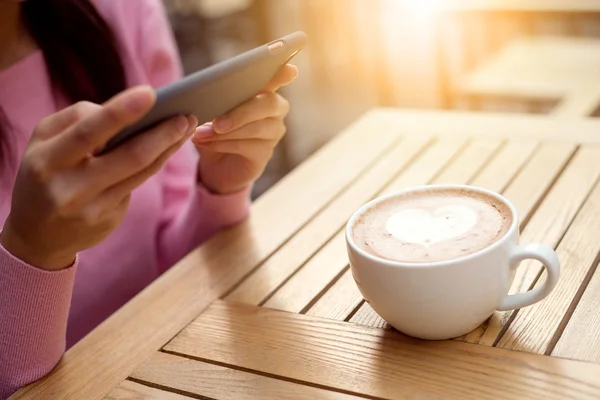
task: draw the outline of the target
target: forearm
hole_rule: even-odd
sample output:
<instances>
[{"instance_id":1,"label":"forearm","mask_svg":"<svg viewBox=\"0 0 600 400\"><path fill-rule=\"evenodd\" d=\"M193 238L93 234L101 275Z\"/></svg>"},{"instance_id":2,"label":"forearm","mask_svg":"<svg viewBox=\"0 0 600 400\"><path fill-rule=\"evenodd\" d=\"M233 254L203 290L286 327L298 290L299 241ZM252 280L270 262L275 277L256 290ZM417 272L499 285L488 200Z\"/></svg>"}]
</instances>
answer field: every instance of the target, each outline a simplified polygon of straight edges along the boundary
<instances>
[{"instance_id":1,"label":"forearm","mask_svg":"<svg viewBox=\"0 0 600 400\"><path fill-rule=\"evenodd\" d=\"M55 272L48 272L29 265L15 257L0 245L0 399L5 399L17 389L42 377L51 371L65 351L67 322L77 262L71 267Z\"/></svg>"}]
</instances>

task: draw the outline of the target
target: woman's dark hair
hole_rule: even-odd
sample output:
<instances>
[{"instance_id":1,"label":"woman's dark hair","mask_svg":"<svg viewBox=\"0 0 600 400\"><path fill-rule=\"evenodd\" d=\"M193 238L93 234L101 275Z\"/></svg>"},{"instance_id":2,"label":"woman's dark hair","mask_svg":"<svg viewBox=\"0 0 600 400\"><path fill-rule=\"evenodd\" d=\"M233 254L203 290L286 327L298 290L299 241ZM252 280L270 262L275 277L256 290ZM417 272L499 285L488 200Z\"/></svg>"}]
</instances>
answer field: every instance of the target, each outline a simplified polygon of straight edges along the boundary
<instances>
[{"instance_id":1,"label":"woman's dark hair","mask_svg":"<svg viewBox=\"0 0 600 400\"><path fill-rule=\"evenodd\" d=\"M43 53L49 74L55 93L60 93L72 102L85 100L100 103L105 101L126 88L126 77L119 51L119 47L116 37L107 23L88 0L27 0L22 3L22 16L27 29ZM5 168L9 165L6 158L13 157L6 135L10 129L10 114L0 118L0 167ZM4 114L0 111L0 117Z\"/></svg>"}]
</instances>

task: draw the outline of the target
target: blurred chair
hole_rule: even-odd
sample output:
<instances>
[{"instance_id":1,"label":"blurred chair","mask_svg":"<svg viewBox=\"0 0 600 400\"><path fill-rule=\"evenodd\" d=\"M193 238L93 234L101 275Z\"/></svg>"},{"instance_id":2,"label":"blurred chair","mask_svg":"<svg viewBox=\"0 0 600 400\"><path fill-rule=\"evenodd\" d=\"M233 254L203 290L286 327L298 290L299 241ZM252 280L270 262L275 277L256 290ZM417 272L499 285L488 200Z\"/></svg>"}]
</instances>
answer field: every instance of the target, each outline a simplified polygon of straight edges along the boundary
<instances>
[{"instance_id":1,"label":"blurred chair","mask_svg":"<svg viewBox=\"0 0 600 400\"><path fill-rule=\"evenodd\" d=\"M597 88L600 81L600 39L579 37L553 36L521 36L508 42L498 53L464 76L457 86L457 100L470 108L488 111L515 111L541 113L551 113L559 115L593 115L600 102L600 93Z\"/></svg>"}]
</instances>

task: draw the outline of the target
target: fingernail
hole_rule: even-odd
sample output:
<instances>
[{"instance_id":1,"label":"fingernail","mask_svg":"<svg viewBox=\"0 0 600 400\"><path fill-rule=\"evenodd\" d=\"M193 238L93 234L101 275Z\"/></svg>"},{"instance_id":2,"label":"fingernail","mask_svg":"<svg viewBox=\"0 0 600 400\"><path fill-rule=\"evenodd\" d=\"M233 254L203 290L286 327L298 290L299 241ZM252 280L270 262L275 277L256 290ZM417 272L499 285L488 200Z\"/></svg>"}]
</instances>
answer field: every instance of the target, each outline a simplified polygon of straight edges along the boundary
<instances>
[{"instance_id":1,"label":"fingernail","mask_svg":"<svg viewBox=\"0 0 600 400\"><path fill-rule=\"evenodd\" d=\"M196 128L194 135L194 139L203 139L214 136L215 132L214 131L211 127L206 125L203 125Z\"/></svg>"},{"instance_id":2,"label":"fingernail","mask_svg":"<svg viewBox=\"0 0 600 400\"><path fill-rule=\"evenodd\" d=\"M178 116L176 119L176 126L178 131L182 133L186 133L189 126L188 119L182 116Z\"/></svg>"},{"instance_id":3,"label":"fingernail","mask_svg":"<svg viewBox=\"0 0 600 400\"><path fill-rule=\"evenodd\" d=\"M230 118L226 116L224 116L217 118L213 123L213 128L214 126L216 132L218 133L222 133L230 129L231 128L233 123Z\"/></svg>"},{"instance_id":4,"label":"fingernail","mask_svg":"<svg viewBox=\"0 0 600 400\"><path fill-rule=\"evenodd\" d=\"M198 125L198 120L195 116L191 115L187 117L188 124L188 128L186 132L187 135L191 135L195 132Z\"/></svg>"}]
</instances>

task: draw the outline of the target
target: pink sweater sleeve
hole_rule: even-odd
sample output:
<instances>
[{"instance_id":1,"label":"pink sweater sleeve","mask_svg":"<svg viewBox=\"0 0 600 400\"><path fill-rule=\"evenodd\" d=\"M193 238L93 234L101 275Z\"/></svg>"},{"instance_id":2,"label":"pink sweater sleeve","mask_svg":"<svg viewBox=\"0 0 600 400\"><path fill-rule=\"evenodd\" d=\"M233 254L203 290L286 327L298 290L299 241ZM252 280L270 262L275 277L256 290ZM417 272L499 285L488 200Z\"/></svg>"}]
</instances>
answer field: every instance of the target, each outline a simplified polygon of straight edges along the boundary
<instances>
[{"instance_id":1,"label":"pink sweater sleeve","mask_svg":"<svg viewBox=\"0 0 600 400\"><path fill-rule=\"evenodd\" d=\"M49 272L34 268L14 257L0 245L0 399L4 400L20 387L36 380L49 373L65 351L67 321L77 264L69 268L56 272Z\"/></svg>"},{"instance_id":2,"label":"pink sweater sleeve","mask_svg":"<svg viewBox=\"0 0 600 400\"><path fill-rule=\"evenodd\" d=\"M158 239L158 260L162 272L179 260L190 251L222 228L236 223L245 218L249 211L251 186L233 195L222 196L213 194L196 183L197 169L197 153L189 141L167 163L162 172L164 199L164 209L161 228ZM183 74L179 56L174 38L161 1L157 0L150 0L143 3L142 10L139 14L142 19L138 55L142 58L149 80L154 87L160 87L179 79ZM150 37L154 40L143 40Z\"/></svg>"}]
</instances>

